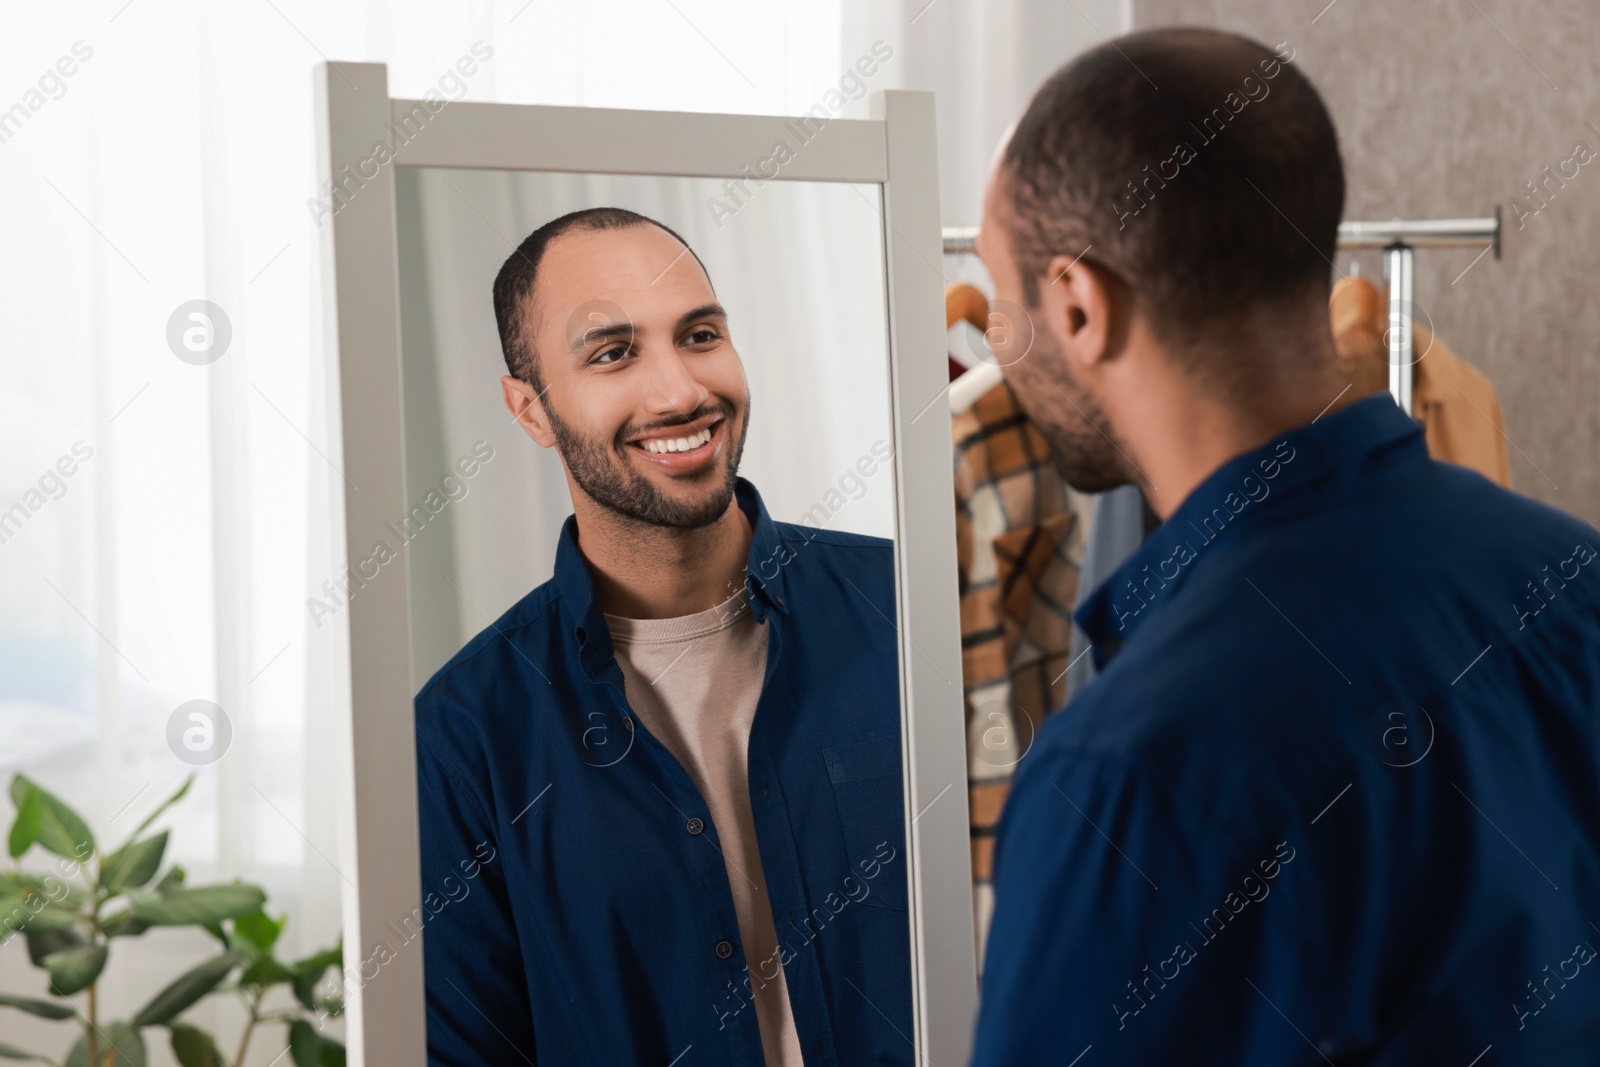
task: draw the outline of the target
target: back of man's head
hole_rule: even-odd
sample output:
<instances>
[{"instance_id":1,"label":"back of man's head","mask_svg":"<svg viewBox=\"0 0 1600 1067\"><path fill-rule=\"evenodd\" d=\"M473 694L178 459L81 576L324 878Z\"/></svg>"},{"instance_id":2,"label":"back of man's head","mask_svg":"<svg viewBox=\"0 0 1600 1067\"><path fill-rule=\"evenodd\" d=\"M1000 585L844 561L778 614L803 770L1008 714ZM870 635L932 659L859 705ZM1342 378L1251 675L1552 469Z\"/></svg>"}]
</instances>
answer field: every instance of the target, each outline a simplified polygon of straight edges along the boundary
<instances>
[{"instance_id":1,"label":"back of man's head","mask_svg":"<svg viewBox=\"0 0 1600 1067\"><path fill-rule=\"evenodd\" d=\"M1132 292L1134 306L1157 338L1179 355L1201 349L1247 315L1260 320L1326 306L1345 185L1335 130L1322 99L1293 64L1293 50L1281 44L1277 52L1243 36L1196 28L1167 28L1124 36L1075 58L1042 85L1013 132L1002 157L1015 254L1028 304L1036 304L1040 281L1052 256L1081 254L1113 272Z\"/></svg>"}]
</instances>

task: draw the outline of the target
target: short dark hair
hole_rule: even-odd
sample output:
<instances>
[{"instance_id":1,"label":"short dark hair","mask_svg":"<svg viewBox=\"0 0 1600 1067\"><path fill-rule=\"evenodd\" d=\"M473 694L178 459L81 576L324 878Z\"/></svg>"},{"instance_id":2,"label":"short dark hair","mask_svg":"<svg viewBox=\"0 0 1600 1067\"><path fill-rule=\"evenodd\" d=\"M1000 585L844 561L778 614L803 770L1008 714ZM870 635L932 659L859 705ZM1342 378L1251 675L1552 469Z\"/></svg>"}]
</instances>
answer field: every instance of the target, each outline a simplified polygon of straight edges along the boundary
<instances>
[{"instance_id":1,"label":"short dark hair","mask_svg":"<svg viewBox=\"0 0 1600 1067\"><path fill-rule=\"evenodd\" d=\"M1092 49L1062 67L1038 89L1003 152L1001 179L1011 212L1008 226L1029 305L1038 303L1038 281L1055 255L1080 256L1117 274L1158 337L1182 349L1182 342L1246 311L1302 299L1329 288L1345 187L1336 131L1320 95L1287 55L1241 35L1176 26L1131 34Z\"/></svg>"},{"instance_id":2,"label":"short dark hair","mask_svg":"<svg viewBox=\"0 0 1600 1067\"><path fill-rule=\"evenodd\" d=\"M555 239L572 230L601 231L645 225L653 226L669 234L687 249L704 271L704 265L682 237L665 224L632 210L616 207L597 207L574 211L547 222L532 232L504 262L493 283L493 302L503 355L510 375L531 384L542 393L544 387L528 332L528 310L524 305L534 291L540 265L550 245Z\"/></svg>"}]
</instances>

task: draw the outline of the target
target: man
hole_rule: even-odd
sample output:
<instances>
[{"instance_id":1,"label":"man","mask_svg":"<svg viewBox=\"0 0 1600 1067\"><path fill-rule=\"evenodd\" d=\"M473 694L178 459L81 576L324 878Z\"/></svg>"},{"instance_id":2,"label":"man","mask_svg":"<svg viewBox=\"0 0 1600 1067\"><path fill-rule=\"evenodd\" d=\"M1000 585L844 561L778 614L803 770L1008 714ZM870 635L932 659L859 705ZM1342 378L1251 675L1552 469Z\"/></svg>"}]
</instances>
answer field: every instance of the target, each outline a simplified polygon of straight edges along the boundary
<instances>
[{"instance_id":1,"label":"man","mask_svg":"<svg viewBox=\"0 0 1600 1067\"><path fill-rule=\"evenodd\" d=\"M504 401L531 439L560 453L575 511L562 530L552 579L521 600L445 665L416 697L423 894L446 895L452 883L468 889L429 909L424 944L429 1062L452 1067L511 1064L833 1064L910 1062L910 986L892 546L885 540L773 522L753 486L737 475L751 401L727 317L697 256L667 227L629 211L605 207L562 216L533 232L503 265L493 290L506 367Z\"/></svg>"},{"instance_id":2,"label":"man","mask_svg":"<svg viewBox=\"0 0 1600 1067\"><path fill-rule=\"evenodd\" d=\"M1386 394L1353 401L1339 373L1326 310L1345 184L1332 120L1289 49L1193 28L1124 36L1069 63L1039 90L995 162L978 245L1000 297L1025 307L1035 326L1030 353L1001 354L1023 406L1052 439L1070 485L1091 492L1136 483L1163 523L1077 613L1103 673L1041 729L1019 768L996 841L996 909L987 950L973 1064L1544 1064L1594 1064L1600 1045L1600 774L1600 569L1595 528L1427 455L1420 429Z\"/></svg>"}]
</instances>

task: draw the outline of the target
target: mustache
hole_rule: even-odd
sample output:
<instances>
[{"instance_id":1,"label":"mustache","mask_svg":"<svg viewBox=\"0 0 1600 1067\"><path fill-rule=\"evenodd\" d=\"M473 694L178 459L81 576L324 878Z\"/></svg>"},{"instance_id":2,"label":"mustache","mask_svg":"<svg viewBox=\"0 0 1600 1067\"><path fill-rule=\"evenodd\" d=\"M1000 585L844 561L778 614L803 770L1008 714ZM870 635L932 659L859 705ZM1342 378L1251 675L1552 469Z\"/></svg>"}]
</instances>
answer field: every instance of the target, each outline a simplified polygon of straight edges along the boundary
<instances>
[{"instance_id":1,"label":"mustache","mask_svg":"<svg viewBox=\"0 0 1600 1067\"><path fill-rule=\"evenodd\" d=\"M736 412L732 405L723 400L701 405L689 413L643 426L625 425L619 432L616 439L619 444L634 436L691 424L709 415L716 415L731 421Z\"/></svg>"}]
</instances>

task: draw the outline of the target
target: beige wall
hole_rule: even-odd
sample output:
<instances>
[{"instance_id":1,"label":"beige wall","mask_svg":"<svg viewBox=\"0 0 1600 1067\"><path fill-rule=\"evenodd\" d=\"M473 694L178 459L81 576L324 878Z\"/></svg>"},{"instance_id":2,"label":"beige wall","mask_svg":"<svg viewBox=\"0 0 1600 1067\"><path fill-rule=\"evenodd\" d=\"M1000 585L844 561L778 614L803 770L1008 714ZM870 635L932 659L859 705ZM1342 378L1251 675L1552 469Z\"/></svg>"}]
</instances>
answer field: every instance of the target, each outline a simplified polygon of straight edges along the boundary
<instances>
[{"instance_id":1,"label":"beige wall","mask_svg":"<svg viewBox=\"0 0 1600 1067\"><path fill-rule=\"evenodd\" d=\"M1416 258L1416 302L1431 316L1439 337L1494 380L1504 409L1514 488L1600 524L1600 157L1578 168L1577 176L1546 199L1547 206L1519 221L1513 198L1536 209L1523 186L1572 156L1578 140L1600 154L1600 108L1600 6L1593 0L1406 0L1402 3L1338 0L1324 11L1322 0L1133 0L1135 29L1178 23L1216 26L1295 47L1295 61L1315 82L1333 113L1341 140L1348 184L1346 219L1486 215L1497 202L1504 208L1503 259L1486 256L1452 286L1474 251L1420 250ZM1380 253L1361 256L1362 273L1380 275ZM1339 269L1349 271L1349 254L1339 256Z\"/></svg>"}]
</instances>

